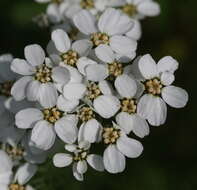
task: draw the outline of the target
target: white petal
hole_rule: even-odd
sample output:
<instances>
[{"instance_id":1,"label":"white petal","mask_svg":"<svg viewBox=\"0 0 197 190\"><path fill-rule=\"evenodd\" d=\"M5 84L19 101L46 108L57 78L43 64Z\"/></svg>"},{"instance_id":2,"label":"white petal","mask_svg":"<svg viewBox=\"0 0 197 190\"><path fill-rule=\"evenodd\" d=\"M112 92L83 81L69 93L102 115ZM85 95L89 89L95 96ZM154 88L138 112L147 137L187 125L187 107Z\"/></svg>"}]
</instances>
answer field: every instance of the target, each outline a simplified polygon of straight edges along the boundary
<instances>
[{"instance_id":1,"label":"white petal","mask_svg":"<svg viewBox=\"0 0 197 190\"><path fill-rule=\"evenodd\" d=\"M92 42L88 40L84 39L85 40L81 40L75 41L72 45L72 49L77 52L80 56L87 56L92 48L93 46Z\"/></svg>"},{"instance_id":2,"label":"white petal","mask_svg":"<svg viewBox=\"0 0 197 190\"><path fill-rule=\"evenodd\" d=\"M126 37L127 35L130 39L131 38L135 40L139 40L141 38L142 34L141 23L137 20L133 20L134 22L134 26L128 33L127 31Z\"/></svg>"},{"instance_id":3,"label":"white petal","mask_svg":"<svg viewBox=\"0 0 197 190\"><path fill-rule=\"evenodd\" d=\"M35 80L31 81L27 86L26 92L27 94L27 99L30 101L37 101L39 97L38 94L41 83L39 81Z\"/></svg>"},{"instance_id":4,"label":"white petal","mask_svg":"<svg viewBox=\"0 0 197 190\"><path fill-rule=\"evenodd\" d=\"M45 59L45 53L41 46L40 46L36 44L32 45L26 46L24 52L25 50L25 57L28 62L33 66L37 66L43 64Z\"/></svg>"},{"instance_id":5,"label":"white petal","mask_svg":"<svg viewBox=\"0 0 197 190\"><path fill-rule=\"evenodd\" d=\"M168 86L172 84L174 82L175 78L174 74L173 74L170 72L166 72L162 73L161 77L161 81L163 85Z\"/></svg>"},{"instance_id":6,"label":"white petal","mask_svg":"<svg viewBox=\"0 0 197 190\"><path fill-rule=\"evenodd\" d=\"M25 184L34 176L37 171L38 167L37 169L37 166L32 164L27 163L25 164L21 166L20 166L15 175L15 179L20 185L24 185Z\"/></svg>"},{"instance_id":7,"label":"white petal","mask_svg":"<svg viewBox=\"0 0 197 190\"><path fill-rule=\"evenodd\" d=\"M162 97L167 104L175 108L181 108L185 106L186 106L187 103L189 98L188 95L188 94L184 89L177 87L173 86L170 86L163 88L162 93Z\"/></svg>"},{"instance_id":8,"label":"white petal","mask_svg":"<svg viewBox=\"0 0 197 190\"><path fill-rule=\"evenodd\" d=\"M81 149L85 150L89 150L91 146L90 142L86 141L81 141L78 143L78 147Z\"/></svg>"},{"instance_id":9,"label":"white petal","mask_svg":"<svg viewBox=\"0 0 197 190\"><path fill-rule=\"evenodd\" d=\"M133 116L132 114L133 126L133 133L137 136L141 138L143 138L148 135L149 135L150 131L149 126L145 119L141 118L139 115L135 114Z\"/></svg>"},{"instance_id":10,"label":"white petal","mask_svg":"<svg viewBox=\"0 0 197 190\"><path fill-rule=\"evenodd\" d=\"M106 95L102 95L104 96L100 96L94 100L94 107L98 114L102 116L104 118L110 118L116 114L116 113L120 108L120 103L118 99L114 96Z\"/></svg>"},{"instance_id":11,"label":"white petal","mask_svg":"<svg viewBox=\"0 0 197 190\"><path fill-rule=\"evenodd\" d=\"M86 72L87 79L91 81L97 82L102 81L107 78L109 74L108 71L107 67L105 65L99 64L91 64L93 65L88 65L85 70Z\"/></svg>"},{"instance_id":12,"label":"white petal","mask_svg":"<svg viewBox=\"0 0 197 190\"><path fill-rule=\"evenodd\" d=\"M86 172L88 168L87 167L87 163L84 159L83 161L79 161L77 164L77 171L81 174L87 173Z\"/></svg>"},{"instance_id":13,"label":"white petal","mask_svg":"<svg viewBox=\"0 0 197 190\"><path fill-rule=\"evenodd\" d=\"M82 81L82 76L77 69L71 66L67 65L60 65L62 66L69 70L70 74L71 79L70 77L70 83L81 83Z\"/></svg>"},{"instance_id":14,"label":"white petal","mask_svg":"<svg viewBox=\"0 0 197 190\"><path fill-rule=\"evenodd\" d=\"M67 68L61 67L57 66L59 67L54 67L52 70L52 78L54 81L54 82L62 84L65 84L69 82L70 78L70 74L69 70L65 69Z\"/></svg>"},{"instance_id":15,"label":"white petal","mask_svg":"<svg viewBox=\"0 0 197 190\"><path fill-rule=\"evenodd\" d=\"M117 147L120 152L126 156L130 158L136 158L140 156L143 150L143 148L142 144L138 141L134 139L129 138L126 136L121 136L117 141Z\"/></svg>"},{"instance_id":16,"label":"white petal","mask_svg":"<svg viewBox=\"0 0 197 190\"><path fill-rule=\"evenodd\" d=\"M160 7L158 3L151 1L146 1L142 3L141 3L138 5L137 10L138 10L140 14L142 14L146 16L156 16L160 14Z\"/></svg>"},{"instance_id":17,"label":"white petal","mask_svg":"<svg viewBox=\"0 0 197 190\"><path fill-rule=\"evenodd\" d=\"M74 16L73 20L76 27L83 33L87 35L97 32L97 30L95 24L96 19L95 18L89 11L83 10L81 11Z\"/></svg>"},{"instance_id":18,"label":"white petal","mask_svg":"<svg viewBox=\"0 0 197 190\"><path fill-rule=\"evenodd\" d=\"M20 101L24 99L26 96L26 88L29 82L32 81L33 78L28 76L20 78L18 81L16 81L12 87L11 91L11 95L13 96L16 101Z\"/></svg>"},{"instance_id":19,"label":"white petal","mask_svg":"<svg viewBox=\"0 0 197 190\"><path fill-rule=\"evenodd\" d=\"M63 91L64 97L70 100L77 100L82 99L85 94L86 90L86 86L84 84L80 83L70 83L66 85L65 84Z\"/></svg>"},{"instance_id":20,"label":"white petal","mask_svg":"<svg viewBox=\"0 0 197 190\"><path fill-rule=\"evenodd\" d=\"M127 134L128 134L132 131L134 127L133 126L133 120L132 115L129 114L125 112L123 112L119 113L116 117L116 121L117 123L123 131Z\"/></svg>"},{"instance_id":21,"label":"white petal","mask_svg":"<svg viewBox=\"0 0 197 190\"><path fill-rule=\"evenodd\" d=\"M68 112L72 112L79 104L79 100L69 100L65 98L61 95L60 95L57 101L57 105L58 109L62 110L60 111Z\"/></svg>"},{"instance_id":22,"label":"white petal","mask_svg":"<svg viewBox=\"0 0 197 190\"><path fill-rule=\"evenodd\" d=\"M79 181L83 181L84 179L83 174L79 173L77 170L77 163L74 163L73 166L73 176Z\"/></svg>"},{"instance_id":23,"label":"white petal","mask_svg":"<svg viewBox=\"0 0 197 190\"><path fill-rule=\"evenodd\" d=\"M47 16L50 22L54 24L56 24L60 22L62 18L60 17L62 17L60 13L59 5L55 3L52 3L48 5L46 10Z\"/></svg>"},{"instance_id":24,"label":"white petal","mask_svg":"<svg viewBox=\"0 0 197 190\"><path fill-rule=\"evenodd\" d=\"M10 171L6 171L1 174L0 175L0 189L3 190L5 189L4 188L6 189L4 190L9 190L6 188L8 187L2 187L3 185L7 186L8 185L12 182L13 178L13 173L10 169Z\"/></svg>"},{"instance_id":25,"label":"white petal","mask_svg":"<svg viewBox=\"0 0 197 190\"><path fill-rule=\"evenodd\" d=\"M95 49L95 53L98 58L102 61L106 63L112 63L115 59L115 55L112 50L111 47L110 47L107 45L100 45Z\"/></svg>"},{"instance_id":26,"label":"white petal","mask_svg":"<svg viewBox=\"0 0 197 190\"><path fill-rule=\"evenodd\" d=\"M39 121L34 127L32 131L31 138L31 140L37 148L38 148L45 151L50 149L54 144L56 137L56 135L54 131L53 125L48 122L43 120L44 121Z\"/></svg>"},{"instance_id":27,"label":"white petal","mask_svg":"<svg viewBox=\"0 0 197 190\"><path fill-rule=\"evenodd\" d=\"M144 95L140 100L138 104L138 111L139 115L146 119L148 119L149 123L154 126L158 126L164 124L166 120L167 114L167 107L164 101L159 97L158 97L151 95Z\"/></svg>"},{"instance_id":28,"label":"white petal","mask_svg":"<svg viewBox=\"0 0 197 190\"><path fill-rule=\"evenodd\" d=\"M11 65L11 69L12 71L21 75L32 75L35 71L34 67L33 67L26 62L25 60L21 59L14 59Z\"/></svg>"},{"instance_id":29,"label":"white petal","mask_svg":"<svg viewBox=\"0 0 197 190\"><path fill-rule=\"evenodd\" d=\"M1 164L0 170L0 174L6 173L7 172L11 172L13 165L11 158L9 157L7 153L6 153L2 150L0 150L0 166Z\"/></svg>"},{"instance_id":30,"label":"white petal","mask_svg":"<svg viewBox=\"0 0 197 190\"><path fill-rule=\"evenodd\" d=\"M66 144L64 148L66 148L64 149L70 152L75 152L77 149L77 145L73 144Z\"/></svg>"},{"instance_id":31,"label":"white petal","mask_svg":"<svg viewBox=\"0 0 197 190\"><path fill-rule=\"evenodd\" d=\"M121 96L125 98L130 98L134 97L137 91L137 86L135 80L134 80L130 77L127 75L123 74L123 75L117 77L114 84L116 88L116 89Z\"/></svg>"},{"instance_id":32,"label":"white petal","mask_svg":"<svg viewBox=\"0 0 197 190\"><path fill-rule=\"evenodd\" d=\"M61 168L64 167L68 166L72 163L73 159L71 155L69 154L61 153L57 153L59 154L55 154L55 156L53 158L53 162L54 166Z\"/></svg>"},{"instance_id":33,"label":"white petal","mask_svg":"<svg viewBox=\"0 0 197 190\"><path fill-rule=\"evenodd\" d=\"M172 57L171 56L168 56L164 57L159 61L157 65L159 73L168 72L174 73L178 68L179 67L179 63Z\"/></svg>"},{"instance_id":34,"label":"white petal","mask_svg":"<svg viewBox=\"0 0 197 190\"><path fill-rule=\"evenodd\" d=\"M110 45L113 51L114 51L118 54L123 55L121 56L125 56L135 53L135 52L137 48L137 42L134 40L125 36L114 36L110 38Z\"/></svg>"},{"instance_id":35,"label":"white petal","mask_svg":"<svg viewBox=\"0 0 197 190\"><path fill-rule=\"evenodd\" d=\"M23 129L32 128L34 124L38 121L43 119L43 114L40 110L33 108L29 108L22 110L16 114L15 118L16 126L19 128Z\"/></svg>"},{"instance_id":36,"label":"white petal","mask_svg":"<svg viewBox=\"0 0 197 190\"><path fill-rule=\"evenodd\" d=\"M103 158L105 169L110 173L114 173L112 174L123 172L125 168L126 163L124 155L120 152L118 150L115 145L110 145L105 149Z\"/></svg>"},{"instance_id":37,"label":"white petal","mask_svg":"<svg viewBox=\"0 0 197 190\"><path fill-rule=\"evenodd\" d=\"M55 130L59 138L64 142L70 144L74 143L76 141L78 132L77 125L78 121L77 116L73 115L69 115L67 116L66 116L62 118L55 123Z\"/></svg>"},{"instance_id":38,"label":"white petal","mask_svg":"<svg viewBox=\"0 0 197 190\"><path fill-rule=\"evenodd\" d=\"M93 64L97 64L97 62L93 61L93 60L86 57L83 57L79 59L77 63L77 67L80 73L83 73L81 74L86 75L85 70L85 68L89 65Z\"/></svg>"},{"instance_id":39,"label":"white petal","mask_svg":"<svg viewBox=\"0 0 197 190\"><path fill-rule=\"evenodd\" d=\"M87 160L88 164L93 168L98 171L102 171L100 172L104 171L104 169L103 158L101 156L93 154L89 155L88 154Z\"/></svg>"},{"instance_id":40,"label":"white petal","mask_svg":"<svg viewBox=\"0 0 197 190\"><path fill-rule=\"evenodd\" d=\"M41 105L45 108L50 108L55 106L57 102L58 96L57 90L53 84L51 83L44 83L42 84L41 84L40 88L38 94L39 92L39 101Z\"/></svg>"},{"instance_id":41,"label":"white petal","mask_svg":"<svg viewBox=\"0 0 197 190\"><path fill-rule=\"evenodd\" d=\"M0 189L3 190L9 190L8 187L9 184L1 184L0 182Z\"/></svg>"},{"instance_id":42,"label":"white petal","mask_svg":"<svg viewBox=\"0 0 197 190\"><path fill-rule=\"evenodd\" d=\"M69 38L67 33L64 31L60 29L58 29L52 32L52 36L51 37L58 51L62 53L66 53L71 47L71 42Z\"/></svg>"},{"instance_id":43,"label":"white petal","mask_svg":"<svg viewBox=\"0 0 197 190\"><path fill-rule=\"evenodd\" d=\"M109 8L101 15L101 16L98 23L99 30L103 33L107 33L109 35L117 35L124 34L130 30L133 26L133 23L131 19L120 11L115 9Z\"/></svg>"},{"instance_id":44,"label":"white petal","mask_svg":"<svg viewBox=\"0 0 197 190\"><path fill-rule=\"evenodd\" d=\"M81 141L85 141L84 140L89 142L92 143L99 142L101 138L102 127L101 126L96 119L92 119L90 120L80 127L79 135L79 139L77 140Z\"/></svg>"},{"instance_id":45,"label":"white petal","mask_svg":"<svg viewBox=\"0 0 197 190\"><path fill-rule=\"evenodd\" d=\"M139 68L141 73L145 79L151 79L158 76L157 66L155 62L151 56L152 55L147 54L147 55L142 56L139 61Z\"/></svg>"},{"instance_id":46,"label":"white petal","mask_svg":"<svg viewBox=\"0 0 197 190\"><path fill-rule=\"evenodd\" d=\"M99 89L101 90L102 94L107 95L112 95L113 93L113 89L111 85L108 81L104 80L100 82L99 83Z\"/></svg>"}]
</instances>

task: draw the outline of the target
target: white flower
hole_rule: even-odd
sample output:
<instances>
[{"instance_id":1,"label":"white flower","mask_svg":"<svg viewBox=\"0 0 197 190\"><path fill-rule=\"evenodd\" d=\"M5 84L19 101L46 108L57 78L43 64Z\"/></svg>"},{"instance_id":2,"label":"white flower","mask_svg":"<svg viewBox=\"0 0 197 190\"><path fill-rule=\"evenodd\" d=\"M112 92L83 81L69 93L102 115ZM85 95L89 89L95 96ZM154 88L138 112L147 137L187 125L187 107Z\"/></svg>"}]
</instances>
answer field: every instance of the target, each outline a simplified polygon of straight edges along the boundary
<instances>
[{"instance_id":1,"label":"white flower","mask_svg":"<svg viewBox=\"0 0 197 190\"><path fill-rule=\"evenodd\" d=\"M34 189L30 186L25 184L35 175L35 174L37 170L37 166L35 165L30 164L26 163L18 168L15 175L12 174L14 174L12 170L13 166L12 160L9 157L4 151L0 150L0 163L1 167L0 172L0 189L3 190L7 190L8 188L11 190L18 188L27 188L25 189L30 190Z\"/></svg>"},{"instance_id":2,"label":"white flower","mask_svg":"<svg viewBox=\"0 0 197 190\"><path fill-rule=\"evenodd\" d=\"M68 143L73 143L76 141L78 132L77 126L78 120L77 116L73 114L66 114L66 112L62 111L58 108L56 107L52 107L54 108L50 108L41 110L34 108L30 108L22 110L16 114L16 125L18 128L25 129L32 129L31 135L30 139L32 144L36 147L42 150L48 150L54 145L56 137L56 133L58 136L63 142Z\"/></svg>"},{"instance_id":3,"label":"white flower","mask_svg":"<svg viewBox=\"0 0 197 190\"><path fill-rule=\"evenodd\" d=\"M122 35L126 34L133 26L133 23L131 19L119 11L111 8L108 8L100 17L98 22L97 22L95 17L89 12L85 10L80 11L80 12L73 17L73 19L74 23L79 30L84 34L88 36L89 40L93 42L94 47L97 47L102 44L108 45L112 50L119 54L123 56L125 55L125 56L130 54L130 51L132 54L133 46L133 40L125 36Z\"/></svg>"},{"instance_id":4,"label":"white flower","mask_svg":"<svg viewBox=\"0 0 197 190\"><path fill-rule=\"evenodd\" d=\"M152 57L149 55L144 55L139 59L138 63L138 67L141 74L143 78L142 80L144 85L145 93L139 101L138 105L138 109L137 111L139 115L148 120L150 124L154 126L158 126L164 123L166 119L167 113L167 109L166 102L170 106L176 108L180 108L184 107L187 103L188 99L188 95L186 91L181 88L172 85L175 79L174 72L178 67L177 61L172 58L168 56L163 58L156 64Z\"/></svg>"},{"instance_id":5,"label":"white flower","mask_svg":"<svg viewBox=\"0 0 197 190\"><path fill-rule=\"evenodd\" d=\"M160 7L158 3L152 0L119 0L115 0L114 6L117 7L121 7L120 9L125 13L131 17L137 19L141 19L148 16L148 17L157 16L160 14ZM111 0L111 4L109 5L113 6L113 1Z\"/></svg>"},{"instance_id":6,"label":"white flower","mask_svg":"<svg viewBox=\"0 0 197 190\"><path fill-rule=\"evenodd\" d=\"M11 93L17 101L23 100L26 96L29 101L38 101L43 107L47 108L55 106L57 101L58 95L56 87L56 84L64 84L68 83L70 79L70 75L69 71L65 68L58 66L54 67L47 58L45 62L45 53L42 48L38 45L30 45L25 48L25 56L26 60L20 59L14 59L11 65L11 69L15 72L24 76L15 83L12 88Z\"/></svg>"},{"instance_id":7,"label":"white flower","mask_svg":"<svg viewBox=\"0 0 197 190\"><path fill-rule=\"evenodd\" d=\"M127 136L121 126L117 126L114 122L113 127L103 128L103 140L106 145L108 145L104 152L103 159L105 168L108 172L113 173L118 173L123 172L125 168L126 162L125 156L129 158L136 158L142 154L143 148L142 144L138 141L128 137Z\"/></svg>"},{"instance_id":8,"label":"white flower","mask_svg":"<svg viewBox=\"0 0 197 190\"><path fill-rule=\"evenodd\" d=\"M98 14L106 9L108 4L108 1L104 0L72 0L71 5L66 9L65 13L68 18L73 18L73 16L82 10L86 10L90 12L94 15L98 15Z\"/></svg>"},{"instance_id":9,"label":"white flower","mask_svg":"<svg viewBox=\"0 0 197 190\"><path fill-rule=\"evenodd\" d=\"M71 153L68 154L64 153L60 153L56 154L53 158L53 162L56 167L61 167L59 168L70 166L68 165L73 164L73 174L76 179L80 181L83 181L84 177L83 178L83 174L85 174L88 168L87 165L87 163L94 169L98 171L104 171L103 160L101 156L94 154L90 154L89 151L90 147L90 143L86 141L82 141L77 145L73 145L75 144L69 145L65 145L65 149Z\"/></svg>"},{"instance_id":10,"label":"white flower","mask_svg":"<svg viewBox=\"0 0 197 190\"><path fill-rule=\"evenodd\" d=\"M149 134L149 128L148 124L145 119L144 119L137 113L138 107L138 100L137 93L138 88L140 88L137 84L134 79L125 74L126 75L123 75L119 76L115 82L115 87L121 97L121 112L117 114L116 119L117 124L122 127L123 130L124 128L125 133L128 134L132 131L133 131L135 135L142 138L147 135Z\"/></svg>"}]
</instances>

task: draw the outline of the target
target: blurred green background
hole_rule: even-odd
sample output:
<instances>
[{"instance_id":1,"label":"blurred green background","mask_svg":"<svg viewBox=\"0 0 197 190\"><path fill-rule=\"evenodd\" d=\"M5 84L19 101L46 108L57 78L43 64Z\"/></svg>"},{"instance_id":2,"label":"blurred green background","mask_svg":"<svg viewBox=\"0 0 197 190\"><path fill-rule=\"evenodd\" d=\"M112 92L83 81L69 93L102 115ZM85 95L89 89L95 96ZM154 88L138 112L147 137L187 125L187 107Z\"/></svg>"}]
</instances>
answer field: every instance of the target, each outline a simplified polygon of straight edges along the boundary
<instances>
[{"instance_id":1,"label":"blurred green background","mask_svg":"<svg viewBox=\"0 0 197 190\"><path fill-rule=\"evenodd\" d=\"M149 18L143 21L143 37L139 44L138 54L151 53L156 60L166 55L171 55L177 59L180 64L180 68L176 75L177 82L174 84L186 88L190 95L190 100L188 106L183 109L177 110L169 108L167 121L164 126L151 128L151 135L142 140L145 150L142 156L138 159L131 159L127 161L127 167L124 173L117 175L112 175L105 173L99 173L95 172L90 169L86 175L86 180L82 183L75 180L72 176L71 168L65 169L55 169L50 162L42 168L33 184L42 190L54 190L65 189L80 190L99 189L118 190L122 189L143 190L197 190L197 184L197 125L196 107L197 103L197 85L195 84L197 73L196 57L197 53L197 0L157 0L161 5L162 12L160 16L156 18ZM34 3L33 0L0 0L0 53L12 52L14 56L23 57L23 49L27 44L38 43L45 47L50 37L48 32L40 29L31 21L32 17L45 10L45 6Z\"/></svg>"}]
</instances>

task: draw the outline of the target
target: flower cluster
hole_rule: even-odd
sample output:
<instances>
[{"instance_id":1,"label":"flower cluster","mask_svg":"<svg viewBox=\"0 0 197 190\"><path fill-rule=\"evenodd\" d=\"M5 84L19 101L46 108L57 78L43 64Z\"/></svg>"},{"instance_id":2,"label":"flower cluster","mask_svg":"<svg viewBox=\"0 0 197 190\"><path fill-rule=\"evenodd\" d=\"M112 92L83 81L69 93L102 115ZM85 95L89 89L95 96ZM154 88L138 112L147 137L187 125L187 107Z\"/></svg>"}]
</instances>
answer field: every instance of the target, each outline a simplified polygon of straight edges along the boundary
<instances>
[{"instance_id":1,"label":"flower cluster","mask_svg":"<svg viewBox=\"0 0 197 190\"><path fill-rule=\"evenodd\" d=\"M137 45L142 33L141 29L140 20L148 16L156 16L161 12L158 4L151 0L35 0L40 3L48 3L45 17L51 29L51 39L48 43L46 51L38 44L27 45L24 50L24 59L14 58L10 55L1 55L0 60L0 142L1 147L0 156L0 183L0 190L31 190L30 185L25 185L35 173L38 165L44 162L53 153L53 164L57 167L64 167L72 165L73 175L77 180L82 181L89 166L98 171L106 171L113 174L123 172L126 166L126 158L137 158L143 153L143 146L138 140L150 134L150 126L159 126L165 124L167 113L167 105L176 108L182 108L187 104L188 96L187 91L173 85L175 78L174 74L179 65L175 59L169 56L164 57L157 62L148 54L140 56L136 55ZM95 151L99 145L101 152ZM57 153L59 149L63 148L61 153ZM13 172L17 172L13 178Z\"/></svg>"}]
</instances>

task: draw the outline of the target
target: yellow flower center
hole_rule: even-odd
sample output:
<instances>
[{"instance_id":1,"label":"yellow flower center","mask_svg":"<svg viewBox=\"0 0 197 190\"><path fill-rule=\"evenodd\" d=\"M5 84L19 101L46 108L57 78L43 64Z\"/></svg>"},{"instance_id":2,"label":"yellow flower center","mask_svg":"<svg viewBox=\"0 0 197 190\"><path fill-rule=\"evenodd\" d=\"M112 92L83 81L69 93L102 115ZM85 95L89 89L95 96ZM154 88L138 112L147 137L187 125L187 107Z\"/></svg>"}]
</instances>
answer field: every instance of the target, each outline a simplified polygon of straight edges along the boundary
<instances>
[{"instance_id":1,"label":"yellow flower center","mask_svg":"<svg viewBox=\"0 0 197 190\"><path fill-rule=\"evenodd\" d=\"M145 89L149 94L156 95L160 95L162 90L163 86L160 80L156 78L150 80L148 80L144 83L145 87Z\"/></svg>"},{"instance_id":2,"label":"yellow flower center","mask_svg":"<svg viewBox=\"0 0 197 190\"><path fill-rule=\"evenodd\" d=\"M45 65L41 65L43 66L38 67L35 75L35 80L37 80L42 83L52 82L52 78L51 77L52 73L52 69L49 67Z\"/></svg>"},{"instance_id":3,"label":"yellow flower center","mask_svg":"<svg viewBox=\"0 0 197 190\"><path fill-rule=\"evenodd\" d=\"M104 128L103 137L104 143L108 145L108 144L112 144L116 143L116 142L121 135L120 130L118 129L116 129L112 127L108 128Z\"/></svg>"},{"instance_id":4,"label":"yellow flower center","mask_svg":"<svg viewBox=\"0 0 197 190\"><path fill-rule=\"evenodd\" d=\"M97 98L98 96L102 95L102 93L100 89L98 84L93 83L89 83L87 86L88 92L87 90L87 95L86 95L89 100L93 100Z\"/></svg>"},{"instance_id":5,"label":"yellow flower center","mask_svg":"<svg viewBox=\"0 0 197 190\"><path fill-rule=\"evenodd\" d=\"M60 119L63 115L63 114L59 109L58 111L57 107L54 107L49 109L45 109L43 110L44 118L45 120L53 124Z\"/></svg>"},{"instance_id":6,"label":"yellow flower center","mask_svg":"<svg viewBox=\"0 0 197 190\"><path fill-rule=\"evenodd\" d=\"M64 64L69 65L75 67L76 67L77 62L79 58L79 56L77 52L72 50L69 50L68 52L61 55L62 61L63 59Z\"/></svg>"},{"instance_id":7,"label":"yellow flower center","mask_svg":"<svg viewBox=\"0 0 197 190\"><path fill-rule=\"evenodd\" d=\"M25 190L26 188L27 187L17 184L12 184L9 186L9 190Z\"/></svg>"},{"instance_id":8,"label":"yellow flower center","mask_svg":"<svg viewBox=\"0 0 197 190\"><path fill-rule=\"evenodd\" d=\"M11 95L11 89L14 83L13 81L7 81L3 83L0 83L0 96L10 97Z\"/></svg>"},{"instance_id":9,"label":"yellow flower center","mask_svg":"<svg viewBox=\"0 0 197 190\"><path fill-rule=\"evenodd\" d=\"M9 145L6 145L4 148L7 153L13 160L17 160L18 159L19 160L23 158L24 152L24 148L21 147L23 146L18 145L17 147L13 147Z\"/></svg>"},{"instance_id":10,"label":"yellow flower center","mask_svg":"<svg viewBox=\"0 0 197 190\"><path fill-rule=\"evenodd\" d=\"M94 7L94 0L81 0L80 4L81 8L86 9L93 9Z\"/></svg>"},{"instance_id":11,"label":"yellow flower center","mask_svg":"<svg viewBox=\"0 0 197 190\"><path fill-rule=\"evenodd\" d=\"M91 41L92 41L94 46L96 47L102 44L109 44L109 39L110 39L108 35L104 33L97 32L97 33L92 34L91 37Z\"/></svg>"},{"instance_id":12,"label":"yellow flower center","mask_svg":"<svg viewBox=\"0 0 197 190\"><path fill-rule=\"evenodd\" d=\"M122 112L126 112L130 114L132 114L136 113L137 109L136 101L133 99L126 99L128 98L124 99L121 101L121 110Z\"/></svg>"},{"instance_id":13,"label":"yellow flower center","mask_svg":"<svg viewBox=\"0 0 197 190\"><path fill-rule=\"evenodd\" d=\"M79 149L74 153L73 160L76 162L86 160L88 153L89 152L82 150L84 149Z\"/></svg>"},{"instance_id":14,"label":"yellow flower center","mask_svg":"<svg viewBox=\"0 0 197 190\"><path fill-rule=\"evenodd\" d=\"M126 14L131 17L137 14L137 9L135 5L131 4L127 4L120 9Z\"/></svg>"},{"instance_id":15,"label":"yellow flower center","mask_svg":"<svg viewBox=\"0 0 197 190\"><path fill-rule=\"evenodd\" d=\"M80 109L78 115L79 117L82 122L86 122L94 118L95 116L93 110L89 107L84 107Z\"/></svg>"},{"instance_id":16,"label":"yellow flower center","mask_svg":"<svg viewBox=\"0 0 197 190\"><path fill-rule=\"evenodd\" d=\"M113 79L123 74L123 65L122 64L117 62L113 62L113 63L108 64L108 70L111 77L109 78Z\"/></svg>"}]
</instances>

